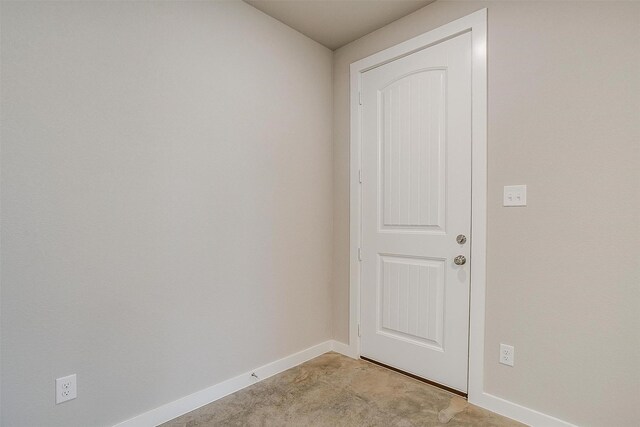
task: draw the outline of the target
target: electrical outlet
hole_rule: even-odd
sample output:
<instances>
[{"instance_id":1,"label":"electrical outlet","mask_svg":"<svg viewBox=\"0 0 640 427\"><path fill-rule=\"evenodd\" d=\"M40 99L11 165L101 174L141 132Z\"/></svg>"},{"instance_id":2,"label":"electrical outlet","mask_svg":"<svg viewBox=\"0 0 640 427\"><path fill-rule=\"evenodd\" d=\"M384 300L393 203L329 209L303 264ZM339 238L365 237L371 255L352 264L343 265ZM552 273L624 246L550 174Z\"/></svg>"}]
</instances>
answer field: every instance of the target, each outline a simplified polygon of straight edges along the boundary
<instances>
[{"instance_id":1,"label":"electrical outlet","mask_svg":"<svg viewBox=\"0 0 640 427\"><path fill-rule=\"evenodd\" d=\"M500 350L499 363L510 366L514 366L514 355L515 351L513 346L508 345L504 344L500 344Z\"/></svg>"},{"instance_id":2,"label":"electrical outlet","mask_svg":"<svg viewBox=\"0 0 640 427\"><path fill-rule=\"evenodd\" d=\"M76 374L56 379L56 404L59 404L69 400L75 399L77 396L77 389Z\"/></svg>"}]
</instances>

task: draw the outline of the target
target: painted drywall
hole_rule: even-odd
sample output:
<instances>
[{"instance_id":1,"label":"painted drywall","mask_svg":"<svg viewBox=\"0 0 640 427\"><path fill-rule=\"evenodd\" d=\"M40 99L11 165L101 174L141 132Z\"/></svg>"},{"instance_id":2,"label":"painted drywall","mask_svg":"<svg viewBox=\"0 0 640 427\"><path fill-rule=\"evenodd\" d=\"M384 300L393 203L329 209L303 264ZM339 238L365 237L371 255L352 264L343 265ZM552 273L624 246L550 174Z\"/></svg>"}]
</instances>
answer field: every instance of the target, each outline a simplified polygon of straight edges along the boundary
<instances>
[{"instance_id":1,"label":"painted drywall","mask_svg":"<svg viewBox=\"0 0 640 427\"><path fill-rule=\"evenodd\" d=\"M359 38L434 1L430 0L377 1L345 0L333 1L321 0L243 0L270 15L333 50Z\"/></svg>"},{"instance_id":2,"label":"painted drywall","mask_svg":"<svg viewBox=\"0 0 640 427\"><path fill-rule=\"evenodd\" d=\"M330 302L332 218L332 52L243 2L1 2L2 69L2 213L2 426L101 426L113 424L331 338ZM78 379L78 399L56 406L54 402L54 378L74 373Z\"/></svg>"},{"instance_id":3,"label":"painted drywall","mask_svg":"<svg viewBox=\"0 0 640 427\"><path fill-rule=\"evenodd\" d=\"M640 424L640 364L640 314L640 220L640 182L638 175L640 159L640 2L530 2L438 1L334 52L334 335L339 341L348 341L349 215L349 64L364 57L487 6L488 10L488 192L488 261L485 352L485 392L579 425L604 426L634 426ZM511 184L528 184L527 208L502 208L502 186ZM498 365L499 342L515 345L515 367Z\"/></svg>"}]
</instances>

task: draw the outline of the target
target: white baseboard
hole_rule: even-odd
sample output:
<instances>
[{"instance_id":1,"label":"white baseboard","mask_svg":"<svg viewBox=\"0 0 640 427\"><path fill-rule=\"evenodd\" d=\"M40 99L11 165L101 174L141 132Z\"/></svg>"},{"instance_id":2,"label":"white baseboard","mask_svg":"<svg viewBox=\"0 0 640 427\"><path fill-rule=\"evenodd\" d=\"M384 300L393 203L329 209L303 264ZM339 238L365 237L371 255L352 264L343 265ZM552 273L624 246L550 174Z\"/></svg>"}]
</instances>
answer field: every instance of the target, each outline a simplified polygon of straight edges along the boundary
<instances>
[{"instance_id":1,"label":"white baseboard","mask_svg":"<svg viewBox=\"0 0 640 427\"><path fill-rule=\"evenodd\" d=\"M354 352L354 349L348 345L338 341L333 340L332 343L332 350L348 357L358 359L359 355Z\"/></svg>"},{"instance_id":2,"label":"white baseboard","mask_svg":"<svg viewBox=\"0 0 640 427\"><path fill-rule=\"evenodd\" d=\"M334 340L329 340L278 360L207 388L117 424L115 427L149 427L156 426L210 403L274 375L301 364L334 349ZM252 372L258 376L258 381L252 376Z\"/></svg>"},{"instance_id":3,"label":"white baseboard","mask_svg":"<svg viewBox=\"0 0 640 427\"><path fill-rule=\"evenodd\" d=\"M483 392L480 396L474 399L469 398L469 402L475 405L528 425L535 427L577 427L572 424L554 417L523 406L485 392Z\"/></svg>"},{"instance_id":4,"label":"white baseboard","mask_svg":"<svg viewBox=\"0 0 640 427\"><path fill-rule=\"evenodd\" d=\"M328 352L333 351L352 358L359 358L353 347L335 340L329 340L322 343L232 378L127 420L120 423L114 427L153 427L168 421L249 386ZM469 402L475 405L531 426L550 427L577 427L572 424L523 406L484 392L478 397L474 398L470 395ZM252 376L252 372L258 376L258 381Z\"/></svg>"}]
</instances>

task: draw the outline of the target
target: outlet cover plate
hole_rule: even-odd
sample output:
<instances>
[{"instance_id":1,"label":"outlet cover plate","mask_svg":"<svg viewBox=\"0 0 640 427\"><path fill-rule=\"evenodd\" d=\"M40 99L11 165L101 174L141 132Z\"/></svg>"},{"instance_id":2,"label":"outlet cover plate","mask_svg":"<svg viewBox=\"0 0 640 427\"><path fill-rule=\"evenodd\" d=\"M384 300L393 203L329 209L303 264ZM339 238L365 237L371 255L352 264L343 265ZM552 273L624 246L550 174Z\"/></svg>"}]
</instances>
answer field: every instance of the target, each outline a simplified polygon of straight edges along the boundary
<instances>
[{"instance_id":1,"label":"outlet cover plate","mask_svg":"<svg viewBox=\"0 0 640 427\"><path fill-rule=\"evenodd\" d=\"M56 379L56 404L59 404L69 400L75 399L77 396L77 385L76 374Z\"/></svg>"},{"instance_id":2,"label":"outlet cover plate","mask_svg":"<svg viewBox=\"0 0 640 427\"><path fill-rule=\"evenodd\" d=\"M510 366L514 366L514 355L515 351L513 346L500 343L500 350L499 363Z\"/></svg>"}]
</instances>

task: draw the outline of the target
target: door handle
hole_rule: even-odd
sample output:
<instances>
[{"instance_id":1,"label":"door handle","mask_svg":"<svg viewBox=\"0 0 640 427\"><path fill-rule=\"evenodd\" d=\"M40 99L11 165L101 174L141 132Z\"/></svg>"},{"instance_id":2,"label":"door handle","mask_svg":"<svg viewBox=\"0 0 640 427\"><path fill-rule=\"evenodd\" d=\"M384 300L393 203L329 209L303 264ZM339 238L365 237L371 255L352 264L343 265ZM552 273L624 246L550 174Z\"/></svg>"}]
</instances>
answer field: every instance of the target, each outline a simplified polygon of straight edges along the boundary
<instances>
[{"instance_id":1,"label":"door handle","mask_svg":"<svg viewBox=\"0 0 640 427\"><path fill-rule=\"evenodd\" d=\"M460 266L465 264L466 263L466 259L465 256L461 255L459 255L454 258L454 264L458 265Z\"/></svg>"}]
</instances>

